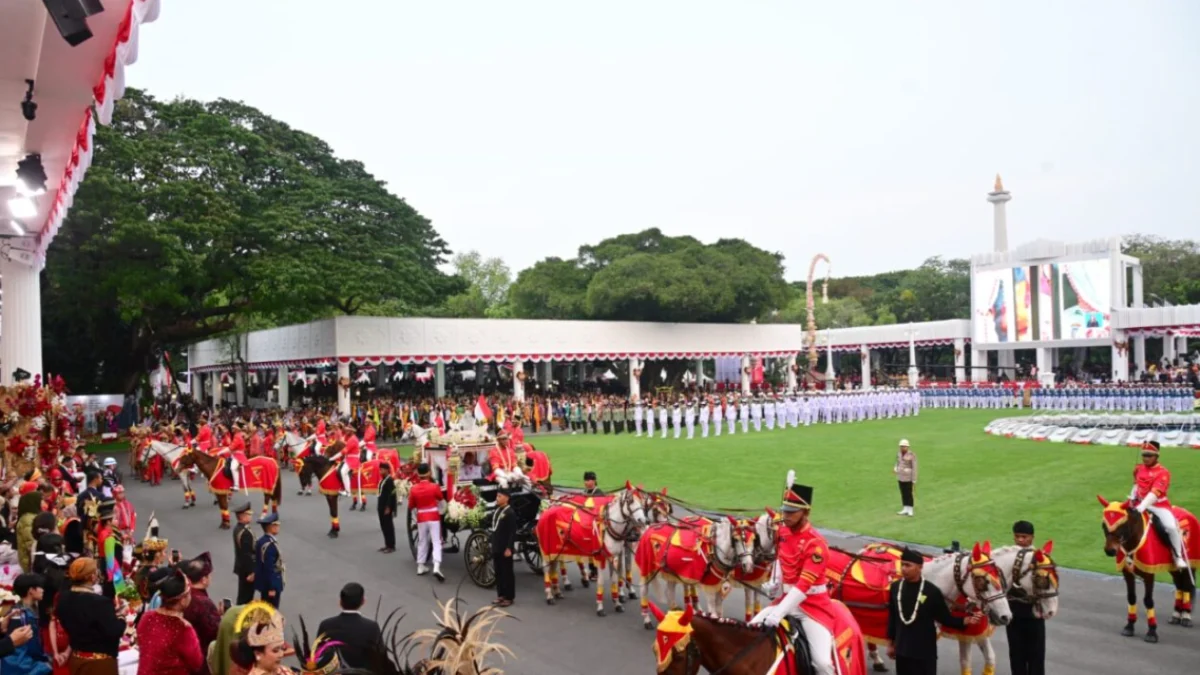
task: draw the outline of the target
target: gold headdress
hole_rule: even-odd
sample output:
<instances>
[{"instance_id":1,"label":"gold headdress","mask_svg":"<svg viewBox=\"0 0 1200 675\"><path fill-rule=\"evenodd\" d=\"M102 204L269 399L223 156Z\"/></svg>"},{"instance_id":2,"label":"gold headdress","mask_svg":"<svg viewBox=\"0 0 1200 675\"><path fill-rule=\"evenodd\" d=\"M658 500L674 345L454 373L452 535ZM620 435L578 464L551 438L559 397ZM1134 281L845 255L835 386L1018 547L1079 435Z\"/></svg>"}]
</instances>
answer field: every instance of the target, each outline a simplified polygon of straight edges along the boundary
<instances>
[{"instance_id":1,"label":"gold headdress","mask_svg":"<svg viewBox=\"0 0 1200 675\"><path fill-rule=\"evenodd\" d=\"M153 552L160 552L166 550L168 546L168 540L159 537L159 524L153 511L150 517L146 535L142 543L142 547L144 551Z\"/></svg>"},{"instance_id":2,"label":"gold headdress","mask_svg":"<svg viewBox=\"0 0 1200 675\"><path fill-rule=\"evenodd\" d=\"M245 642L252 647L262 647L285 642L283 616L268 603L261 601L255 601L246 606L239 614L235 623L235 631L240 635L245 631Z\"/></svg>"}]
</instances>

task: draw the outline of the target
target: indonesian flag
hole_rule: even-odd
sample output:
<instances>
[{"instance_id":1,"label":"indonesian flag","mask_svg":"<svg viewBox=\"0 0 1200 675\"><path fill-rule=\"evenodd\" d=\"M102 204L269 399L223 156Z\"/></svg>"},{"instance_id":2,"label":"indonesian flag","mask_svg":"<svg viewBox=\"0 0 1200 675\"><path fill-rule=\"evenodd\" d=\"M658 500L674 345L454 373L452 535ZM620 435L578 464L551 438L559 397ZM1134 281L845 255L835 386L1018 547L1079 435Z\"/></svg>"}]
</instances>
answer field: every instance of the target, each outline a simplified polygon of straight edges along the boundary
<instances>
[{"instance_id":1,"label":"indonesian flag","mask_svg":"<svg viewBox=\"0 0 1200 675\"><path fill-rule=\"evenodd\" d=\"M478 398L474 412L475 419L486 421L492 419L492 412L488 405L485 397L481 394Z\"/></svg>"},{"instance_id":2,"label":"indonesian flag","mask_svg":"<svg viewBox=\"0 0 1200 675\"><path fill-rule=\"evenodd\" d=\"M446 427L442 411L438 410L435 415L434 422L440 433L444 434L446 430Z\"/></svg>"}]
</instances>

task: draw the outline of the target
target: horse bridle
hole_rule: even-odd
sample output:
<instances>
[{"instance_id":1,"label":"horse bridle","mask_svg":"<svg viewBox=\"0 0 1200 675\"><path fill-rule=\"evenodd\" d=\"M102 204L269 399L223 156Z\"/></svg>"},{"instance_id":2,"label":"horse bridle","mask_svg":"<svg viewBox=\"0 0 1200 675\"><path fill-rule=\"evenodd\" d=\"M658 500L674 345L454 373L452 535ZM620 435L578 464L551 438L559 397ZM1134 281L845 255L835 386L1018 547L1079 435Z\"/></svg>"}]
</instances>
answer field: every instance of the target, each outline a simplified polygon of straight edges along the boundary
<instances>
[{"instance_id":1,"label":"horse bridle","mask_svg":"<svg viewBox=\"0 0 1200 675\"><path fill-rule=\"evenodd\" d=\"M1057 566L1047 554L1042 554L1048 562L1042 563L1037 562L1036 558L1037 552L1030 548L1021 548L1016 555L1010 575L1012 579L1008 593L1010 601L1014 601L1033 605L1040 610L1042 601L1059 596L1059 591L1057 585L1054 581L1057 573ZM1031 577L1032 593L1026 592L1020 582L1027 575ZM1025 559L1032 553L1035 558L1028 568L1024 568Z\"/></svg>"},{"instance_id":2,"label":"horse bridle","mask_svg":"<svg viewBox=\"0 0 1200 675\"><path fill-rule=\"evenodd\" d=\"M990 604L1006 596L1007 592L1005 580L994 560L989 557L980 562L975 562L970 559L970 553L961 551L955 554L954 567L954 579L957 589L969 603L973 601L979 603L981 609L987 609ZM1000 590L987 595L987 572L989 568L996 572L996 576L1000 579ZM965 584L969 577L971 580L976 597L972 598L966 591ZM964 558L967 562L966 569L960 573L961 564ZM983 571L985 574L976 574Z\"/></svg>"},{"instance_id":3,"label":"horse bridle","mask_svg":"<svg viewBox=\"0 0 1200 675\"><path fill-rule=\"evenodd\" d=\"M612 519L607 508L602 509L604 520L605 533L610 533L613 539L628 543L631 537L636 535L637 528L633 522L634 511L632 504L635 498L633 492L626 490L616 502L624 520L623 527L619 533L614 531Z\"/></svg>"}]
</instances>

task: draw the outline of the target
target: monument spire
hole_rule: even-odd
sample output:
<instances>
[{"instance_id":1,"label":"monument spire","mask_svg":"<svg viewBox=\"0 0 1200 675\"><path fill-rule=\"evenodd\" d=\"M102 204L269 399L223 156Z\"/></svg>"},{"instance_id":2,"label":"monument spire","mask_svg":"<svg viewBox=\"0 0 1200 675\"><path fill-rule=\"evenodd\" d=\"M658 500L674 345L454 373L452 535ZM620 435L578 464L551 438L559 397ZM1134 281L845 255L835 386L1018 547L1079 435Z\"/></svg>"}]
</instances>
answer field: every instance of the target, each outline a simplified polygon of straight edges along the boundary
<instances>
[{"instance_id":1,"label":"monument spire","mask_svg":"<svg viewBox=\"0 0 1200 675\"><path fill-rule=\"evenodd\" d=\"M1006 214L1006 203L1012 199L1011 194L1005 190L1000 176L997 172L993 191L988 194L987 200L994 205L993 222L993 232L994 238L993 251L998 253L1008 251L1008 244Z\"/></svg>"}]
</instances>

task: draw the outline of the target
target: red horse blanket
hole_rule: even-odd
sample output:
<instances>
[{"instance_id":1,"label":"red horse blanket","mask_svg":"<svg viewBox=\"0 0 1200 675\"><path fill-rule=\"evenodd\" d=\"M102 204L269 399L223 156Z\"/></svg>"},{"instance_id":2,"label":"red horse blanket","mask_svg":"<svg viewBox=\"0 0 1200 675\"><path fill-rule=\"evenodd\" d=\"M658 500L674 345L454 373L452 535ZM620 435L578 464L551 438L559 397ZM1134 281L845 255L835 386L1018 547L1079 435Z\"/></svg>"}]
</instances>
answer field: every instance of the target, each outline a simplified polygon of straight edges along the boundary
<instances>
[{"instance_id":1,"label":"red horse blanket","mask_svg":"<svg viewBox=\"0 0 1200 675\"><path fill-rule=\"evenodd\" d=\"M725 580L715 574L709 563L711 554L712 520L694 517L681 521L682 525L668 524L658 524L648 527L639 539L634 558L642 576L647 577L658 574L685 584L712 587L722 584Z\"/></svg>"},{"instance_id":2,"label":"red horse blanket","mask_svg":"<svg viewBox=\"0 0 1200 675\"><path fill-rule=\"evenodd\" d=\"M612 500L608 497L586 498L595 508L588 508L571 503L563 503L547 508L539 517L536 527L536 534L543 561L607 562L608 555L603 540L603 522L599 517L599 508Z\"/></svg>"},{"instance_id":3,"label":"red horse blanket","mask_svg":"<svg viewBox=\"0 0 1200 675\"><path fill-rule=\"evenodd\" d=\"M391 464L389 460L377 459L360 464L356 469L352 465L349 477L351 495L357 497L360 491L374 495L378 490L382 477L380 467L383 463L388 462L394 476L399 466L398 460ZM337 495L342 491L343 487L340 471L340 466L336 465L326 471L324 475L318 480L318 489L324 496Z\"/></svg>"},{"instance_id":4,"label":"red horse blanket","mask_svg":"<svg viewBox=\"0 0 1200 675\"><path fill-rule=\"evenodd\" d=\"M1143 519L1143 538L1133 552L1133 565L1137 570L1147 573L1168 573L1174 570L1174 561L1169 542L1163 540L1155 529L1151 527L1149 514L1139 514L1122 502L1111 502L1104 508L1103 517L1106 527L1111 531L1120 526L1128 517L1138 517ZM1171 510L1177 520L1182 538L1186 558L1192 568L1200 568L1200 525L1195 515L1179 506L1172 506ZM1127 563L1124 551L1118 550L1116 557L1118 571Z\"/></svg>"},{"instance_id":5,"label":"red horse blanket","mask_svg":"<svg viewBox=\"0 0 1200 675\"><path fill-rule=\"evenodd\" d=\"M261 456L245 460L239 458L239 477L240 485L246 489L251 491L273 493L280 478L279 465L275 460ZM219 458L213 474L209 481L209 490L215 494L229 494L232 489L232 483L229 478L225 476L226 458Z\"/></svg>"},{"instance_id":6,"label":"red horse blanket","mask_svg":"<svg viewBox=\"0 0 1200 675\"><path fill-rule=\"evenodd\" d=\"M874 543L866 546L855 556L836 548L829 548L826 573L832 598L844 602L856 619L866 640L875 644L887 644L888 603L887 592L891 583L900 577L899 564L901 550L897 546L884 543Z\"/></svg>"}]
</instances>

